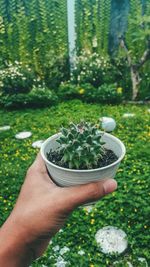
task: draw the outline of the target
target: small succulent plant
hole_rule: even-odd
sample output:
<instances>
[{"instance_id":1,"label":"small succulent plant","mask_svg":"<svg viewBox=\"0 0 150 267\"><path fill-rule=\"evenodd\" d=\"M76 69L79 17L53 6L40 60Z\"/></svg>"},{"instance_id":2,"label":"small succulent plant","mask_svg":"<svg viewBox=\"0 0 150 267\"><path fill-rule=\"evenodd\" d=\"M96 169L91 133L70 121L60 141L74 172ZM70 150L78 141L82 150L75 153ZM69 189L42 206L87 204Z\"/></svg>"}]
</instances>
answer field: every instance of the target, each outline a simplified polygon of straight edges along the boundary
<instances>
[{"instance_id":1,"label":"small succulent plant","mask_svg":"<svg viewBox=\"0 0 150 267\"><path fill-rule=\"evenodd\" d=\"M69 168L72 169L78 169L82 168L87 169L91 169L97 166L97 162L102 158L105 153L104 144L101 139L102 138L102 134L95 125L92 124L87 122L80 122L80 123L76 125L73 123L71 123L68 129L64 128L61 129L61 135L57 140L57 141L60 145L59 152L63 155L61 161L68 164Z\"/></svg>"}]
</instances>

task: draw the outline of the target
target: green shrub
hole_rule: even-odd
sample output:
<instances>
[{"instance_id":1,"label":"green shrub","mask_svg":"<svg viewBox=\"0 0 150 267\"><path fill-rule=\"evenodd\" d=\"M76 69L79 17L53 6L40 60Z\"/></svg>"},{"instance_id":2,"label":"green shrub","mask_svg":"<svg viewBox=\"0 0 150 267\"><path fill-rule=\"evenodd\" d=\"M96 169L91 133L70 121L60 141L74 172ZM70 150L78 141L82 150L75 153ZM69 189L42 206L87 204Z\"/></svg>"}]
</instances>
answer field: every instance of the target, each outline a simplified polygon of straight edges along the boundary
<instances>
[{"instance_id":1,"label":"green shrub","mask_svg":"<svg viewBox=\"0 0 150 267\"><path fill-rule=\"evenodd\" d=\"M35 108L51 106L57 103L58 98L57 97L54 92L53 92L48 89L38 89L34 88L27 94L21 94L7 95L1 96L0 101L0 106L3 107L7 109L14 109L31 108Z\"/></svg>"},{"instance_id":2,"label":"green shrub","mask_svg":"<svg viewBox=\"0 0 150 267\"><path fill-rule=\"evenodd\" d=\"M69 63L68 58L67 56L59 57L53 54L48 54L46 60L45 64L43 66L43 74L46 85L48 88L52 88L57 89L61 83L61 82L65 81L69 79Z\"/></svg>"},{"instance_id":3,"label":"green shrub","mask_svg":"<svg viewBox=\"0 0 150 267\"><path fill-rule=\"evenodd\" d=\"M123 99L122 94L122 89L121 87L117 88L118 87L114 84L104 84L98 88L95 96L95 102L98 102L108 104L116 104L121 103L122 99Z\"/></svg>"},{"instance_id":4,"label":"green shrub","mask_svg":"<svg viewBox=\"0 0 150 267\"><path fill-rule=\"evenodd\" d=\"M117 85L113 84L104 84L98 88L93 87L92 85L88 83L79 85L81 84L76 85L71 83L72 82L65 82L67 83L62 83L58 91L58 95L61 101L62 100L67 100L77 98L82 100L86 102L92 103L96 102L100 103L113 104L119 103L122 101L123 97L123 91L121 87L118 87L117 89Z\"/></svg>"},{"instance_id":5,"label":"green shrub","mask_svg":"<svg viewBox=\"0 0 150 267\"><path fill-rule=\"evenodd\" d=\"M8 94L10 95L24 93L28 93L32 88L34 81L36 81L33 73L30 67L26 65L27 66L23 66L21 62L19 62L15 61L13 64L11 63L8 64L5 68L0 70L0 89L3 95L4 94Z\"/></svg>"},{"instance_id":6,"label":"green shrub","mask_svg":"<svg viewBox=\"0 0 150 267\"><path fill-rule=\"evenodd\" d=\"M76 66L72 74L72 75L71 79L74 83L79 84L89 83L95 87L98 87L104 83L109 81L109 83L115 82L115 79L113 73L114 66L111 63L109 58L105 58L96 53L90 54L85 53L87 52L82 52L82 53L76 60Z\"/></svg>"},{"instance_id":7,"label":"green shrub","mask_svg":"<svg viewBox=\"0 0 150 267\"><path fill-rule=\"evenodd\" d=\"M61 83L61 85L59 87L58 91L58 95L61 100L67 100L77 98L79 98L79 94L78 90L77 85L73 84L69 81Z\"/></svg>"}]
</instances>

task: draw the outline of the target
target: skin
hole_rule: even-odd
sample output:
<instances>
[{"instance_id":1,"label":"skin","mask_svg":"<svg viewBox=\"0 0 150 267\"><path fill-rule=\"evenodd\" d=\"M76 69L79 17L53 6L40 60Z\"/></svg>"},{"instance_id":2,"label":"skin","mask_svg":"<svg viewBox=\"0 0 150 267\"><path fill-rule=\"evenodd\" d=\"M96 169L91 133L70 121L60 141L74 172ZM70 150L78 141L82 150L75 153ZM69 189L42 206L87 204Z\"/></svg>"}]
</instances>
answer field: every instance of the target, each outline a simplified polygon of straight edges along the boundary
<instances>
[{"instance_id":1,"label":"skin","mask_svg":"<svg viewBox=\"0 0 150 267\"><path fill-rule=\"evenodd\" d=\"M24 183L22 186L17 202L12 212L0 230L0 266L7 267L25 267L30 265L33 260L41 256L47 247L52 236L62 228L69 214L76 208L82 204L98 200L104 196L112 192L117 188L116 180L110 179L104 181L66 188L62 188L55 185L48 175L46 169L44 162L39 154L34 162L28 170Z\"/></svg>"}]
</instances>

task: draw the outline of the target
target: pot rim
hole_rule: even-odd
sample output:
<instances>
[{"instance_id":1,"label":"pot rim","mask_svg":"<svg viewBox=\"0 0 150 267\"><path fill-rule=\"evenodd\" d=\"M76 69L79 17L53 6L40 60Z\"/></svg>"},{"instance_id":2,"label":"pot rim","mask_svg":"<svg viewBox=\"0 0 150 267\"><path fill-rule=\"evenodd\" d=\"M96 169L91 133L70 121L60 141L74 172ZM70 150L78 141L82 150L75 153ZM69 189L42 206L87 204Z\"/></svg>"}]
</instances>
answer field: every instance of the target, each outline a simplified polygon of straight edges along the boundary
<instances>
[{"instance_id":1,"label":"pot rim","mask_svg":"<svg viewBox=\"0 0 150 267\"><path fill-rule=\"evenodd\" d=\"M71 172L87 173L91 172L95 172L100 170L104 170L112 167L116 165L121 162L124 157L126 153L126 149L124 144L123 143L120 139L116 137L111 134L104 132L104 136L105 135L110 138L114 140L112 141L118 142L122 150L122 155L114 162L113 163L103 167L92 169L87 169L83 170L77 169L72 169L61 167L55 164L48 160L46 156L45 155L44 150L47 145L51 140L55 139L60 136L61 133L58 133L53 135L44 141L41 147L40 152L43 159L47 164L49 164L54 167L61 170Z\"/></svg>"}]
</instances>

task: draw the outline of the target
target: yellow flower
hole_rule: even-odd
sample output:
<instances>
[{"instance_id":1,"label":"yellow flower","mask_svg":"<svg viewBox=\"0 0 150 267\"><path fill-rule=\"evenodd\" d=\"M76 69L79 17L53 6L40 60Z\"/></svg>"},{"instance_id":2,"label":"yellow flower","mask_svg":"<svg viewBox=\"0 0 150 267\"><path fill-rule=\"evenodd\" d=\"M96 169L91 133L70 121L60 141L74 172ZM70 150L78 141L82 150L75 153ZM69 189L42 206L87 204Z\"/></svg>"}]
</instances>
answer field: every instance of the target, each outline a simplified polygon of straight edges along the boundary
<instances>
[{"instance_id":1,"label":"yellow flower","mask_svg":"<svg viewBox=\"0 0 150 267\"><path fill-rule=\"evenodd\" d=\"M91 263L90 267L94 267L93 263L92 265Z\"/></svg>"},{"instance_id":2,"label":"yellow flower","mask_svg":"<svg viewBox=\"0 0 150 267\"><path fill-rule=\"evenodd\" d=\"M85 90L84 89L80 89L79 92L79 94L84 94Z\"/></svg>"},{"instance_id":3,"label":"yellow flower","mask_svg":"<svg viewBox=\"0 0 150 267\"><path fill-rule=\"evenodd\" d=\"M117 90L117 92L118 94L122 94L123 90L122 87L118 87Z\"/></svg>"},{"instance_id":4,"label":"yellow flower","mask_svg":"<svg viewBox=\"0 0 150 267\"><path fill-rule=\"evenodd\" d=\"M91 222L89 223L94 224L95 220L96 219L91 219Z\"/></svg>"}]
</instances>

